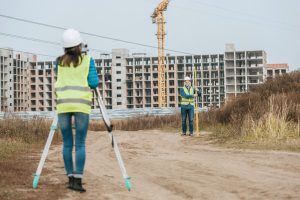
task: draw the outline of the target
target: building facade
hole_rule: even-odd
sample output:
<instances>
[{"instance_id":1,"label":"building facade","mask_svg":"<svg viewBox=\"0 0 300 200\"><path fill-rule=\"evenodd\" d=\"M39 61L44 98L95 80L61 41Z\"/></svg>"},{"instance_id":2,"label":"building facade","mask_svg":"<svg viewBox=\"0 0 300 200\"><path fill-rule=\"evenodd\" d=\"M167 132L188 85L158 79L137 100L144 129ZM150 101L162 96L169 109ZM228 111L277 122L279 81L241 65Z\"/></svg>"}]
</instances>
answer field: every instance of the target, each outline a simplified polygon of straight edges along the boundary
<instances>
[{"instance_id":1,"label":"building facade","mask_svg":"<svg viewBox=\"0 0 300 200\"><path fill-rule=\"evenodd\" d=\"M225 53L221 54L185 55L167 55L165 61L166 73L167 107L180 107L180 99L179 90L184 84L184 77L188 76L192 78L194 86L202 90L202 96L197 99L199 107L221 107L226 101L233 97L250 89L254 86L263 82L266 76L266 54L264 50L252 51L236 51L233 44L226 45ZM125 49L114 49L111 54L101 54L99 58L95 58L96 69L99 76L99 89L105 104L108 109L153 108L158 107L158 58L149 56L145 54L129 54L129 50ZM0 73L1 81L1 111L19 111L23 110L34 111L51 111L55 110L55 97L54 84L55 80L54 65L53 61L42 62L31 59L32 55L21 56L13 58L13 50L0 49L1 61L1 69ZM93 101L92 108L98 108L97 102L94 96Z\"/></svg>"},{"instance_id":2,"label":"building facade","mask_svg":"<svg viewBox=\"0 0 300 200\"><path fill-rule=\"evenodd\" d=\"M35 61L36 57L35 55L24 53L18 53L14 55L13 49L6 48L8 49L0 49L0 79L1 85L0 92L1 98L0 103L1 111L9 111L7 112L16 111L22 111L31 109L30 105L28 104L30 96L30 93L28 85L30 84L30 74L29 70L31 62Z\"/></svg>"},{"instance_id":3,"label":"building facade","mask_svg":"<svg viewBox=\"0 0 300 200\"><path fill-rule=\"evenodd\" d=\"M28 106L30 111L53 111L55 108L55 94L54 87L55 79L55 75L53 65L54 67L54 62L50 61L46 61L48 62L31 62L29 67L28 70L29 73L28 78L29 78L28 85L28 97L29 95L28 102Z\"/></svg>"},{"instance_id":4,"label":"building facade","mask_svg":"<svg viewBox=\"0 0 300 200\"><path fill-rule=\"evenodd\" d=\"M180 56L167 56L165 61L166 71L167 107L178 107L180 103L179 89L184 86L184 77L189 75L196 87L202 90L202 97L198 98L199 106L202 107L215 106L220 107L224 102L225 93L224 86L224 55L220 54L216 54L212 55L202 55ZM126 59L126 101L127 108L158 107L158 57L149 57L145 56L143 57L132 57Z\"/></svg>"},{"instance_id":5,"label":"building facade","mask_svg":"<svg viewBox=\"0 0 300 200\"><path fill-rule=\"evenodd\" d=\"M1 98L0 103L1 110L8 110L9 106L12 106L13 102L12 101L13 99L11 98L10 100L10 96L12 96L13 89L12 91L13 84L12 82L13 78L12 74L13 70L12 62L13 58L12 57L13 51L9 49L0 49L0 94Z\"/></svg>"},{"instance_id":6,"label":"building facade","mask_svg":"<svg viewBox=\"0 0 300 200\"><path fill-rule=\"evenodd\" d=\"M285 74L289 72L289 67L287 63L280 63L278 64L267 64L266 66L267 74L266 72L267 78L274 78L281 75Z\"/></svg>"},{"instance_id":7,"label":"building facade","mask_svg":"<svg viewBox=\"0 0 300 200\"><path fill-rule=\"evenodd\" d=\"M256 85L265 82L266 67L267 61L266 62L267 57L266 52L262 50L252 51L236 51L233 44L227 44L225 52L225 78L226 76L225 82L226 100L237 96L238 94L243 93L249 90Z\"/></svg>"}]
</instances>

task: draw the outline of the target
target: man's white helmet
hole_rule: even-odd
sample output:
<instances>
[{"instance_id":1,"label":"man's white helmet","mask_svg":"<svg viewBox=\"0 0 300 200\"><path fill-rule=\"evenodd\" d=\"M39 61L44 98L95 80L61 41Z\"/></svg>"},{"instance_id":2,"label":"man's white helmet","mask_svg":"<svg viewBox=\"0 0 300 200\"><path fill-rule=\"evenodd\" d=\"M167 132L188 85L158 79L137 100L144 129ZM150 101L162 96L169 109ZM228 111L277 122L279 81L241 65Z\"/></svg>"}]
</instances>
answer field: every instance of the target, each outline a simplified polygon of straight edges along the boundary
<instances>
[{"instance_id":1,"label":"man's white helmet","mask_svg":"<svg viewBox=\"0 0 300 200\"><path fill-rule=\"evenodd\" d=\"M184 78L184 81L191 81L191 78L187 76Z\"/></svg>"},{"instance_id":2,"label":"man's white helmet","mask_svg":"<svg viewBox=\"0 0 300 200\"><path fill-rule=\"evenodd\" d=\"M74 47L82 43L82 39L80 35L79 31L72 29L68 29L64 31L63 36L63 47L66 48Z\"/></svg>"}]
</instances>

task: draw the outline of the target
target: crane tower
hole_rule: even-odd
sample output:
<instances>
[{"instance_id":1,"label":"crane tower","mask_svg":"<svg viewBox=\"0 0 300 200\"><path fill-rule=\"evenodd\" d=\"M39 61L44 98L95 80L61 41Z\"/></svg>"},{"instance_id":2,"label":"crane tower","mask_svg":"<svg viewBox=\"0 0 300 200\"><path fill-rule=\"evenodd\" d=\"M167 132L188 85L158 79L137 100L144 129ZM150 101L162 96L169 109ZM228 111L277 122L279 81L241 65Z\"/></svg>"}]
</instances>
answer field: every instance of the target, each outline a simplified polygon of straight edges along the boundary
<instances>
[{"instance_id":1,"label":"crane tower","mask_svg":"<svg viewBox=\"0 0 300 200\"><path fill-rule=\"evenodd\" d=\"M167 10L168 5L170 1L168 0L162 0L162 1L155 9L151 17L152 17L152 22L157 24L157 30L158 50L158 99L159 107L166 107L167 102L166 99L166 92L165 71L165 57L164 52L165 32L165 26L164 28L165 22L163 12Z\"/></svg>"}]
</instances>

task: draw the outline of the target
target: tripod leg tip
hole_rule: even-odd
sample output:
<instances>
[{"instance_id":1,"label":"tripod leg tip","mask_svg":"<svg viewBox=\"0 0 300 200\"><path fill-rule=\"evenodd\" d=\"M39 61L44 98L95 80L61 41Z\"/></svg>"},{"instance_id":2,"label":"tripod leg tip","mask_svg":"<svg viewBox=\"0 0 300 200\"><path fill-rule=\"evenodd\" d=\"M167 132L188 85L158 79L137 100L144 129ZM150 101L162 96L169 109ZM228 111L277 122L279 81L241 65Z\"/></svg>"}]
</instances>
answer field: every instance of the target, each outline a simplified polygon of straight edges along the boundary
<instances>
[{"instance_id":1,"label":"tripod leg tip","mask_svg":"<svg viewBox=\"0 0 300 200\"><path fill-rule=\"evenodd\" d=\"M128 177L126 178L125 179L125 184L128 191L131 191L131 187L132 187L130 180L132 178Z\"/></svg>"},{"instance_id":2,"label":"tripod leg tip","mask_svg":"<svg viewBox=\"0 0 300 200\"><path fill-rule=\"evenodd\" d=\"M40 176L41 175L36 175L34 176L33 185L33 189L36 189L37 188Z\"/></svg>"}]
</instances>

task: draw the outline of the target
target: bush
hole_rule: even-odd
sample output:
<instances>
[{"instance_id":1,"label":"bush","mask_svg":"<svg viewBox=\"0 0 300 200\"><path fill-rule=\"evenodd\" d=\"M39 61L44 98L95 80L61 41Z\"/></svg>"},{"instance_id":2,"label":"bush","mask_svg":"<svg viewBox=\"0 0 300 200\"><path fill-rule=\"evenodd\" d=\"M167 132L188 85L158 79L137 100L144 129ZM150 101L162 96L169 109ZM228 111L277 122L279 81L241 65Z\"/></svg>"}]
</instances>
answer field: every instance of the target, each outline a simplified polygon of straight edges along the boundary
<instances>
[{"instance_id":1,"label":"bush","mask_svg":"<svg viewBox=\"0 0 300 200\"><path fill-rule=\"evenodd\" d=\"M214 136L220 139L220 141L235 139L241 139L249 141L257 141L268 140L277 142L284 141L291 139L300 138L299 128L300 110L300 72L294 72L267 81L263 84L257 86L247 93L241 95L225 104L221 109L213 110L201 115L203 121L207 121L208 126L213 126Z\"/></svg>"},{"instance_id":2,"label":"bush","mask_svg":"<svg viewBox=\"0 0 300 200\"><path fill-rule=\"evenodd\" d=\"M294 123L288 120L288 115L291 105L287 104L287 97L283 95L277 95L272 95L269 99L268 111L258 120L254 120L249 114L244 121L242 128L244 130L243 133L247 139L259 141L266 140L271 140L277 142L286 140L291 139L300 138L299 127L299 123ZM274 103L280 99L282 103Z\"/></svg>"},{"instance_id":3,"label":"bush","mask_svg":"<svg viewBox=\"0 0 300 200\"><path fill-rule=\"evenodd\" d=\"M287 98L287 102L290 106L287 115L287 120L297 122L300 115L299 107L300 101L300 72L294 72L292 73L283 75L274 79L270 79L263 84L257 86L247 93L243 94L236 98L226 103L227 104L213 114L217 117L216 118L217 122L222 123L240 122L238 123L244 122L244 118L249 112L255 120L259 119L267 112L268 108L268 101L270 96L278 94L284 94ZM275 104L280 104L281 99L275 100Z\"/></svg>"}]
</instances>

